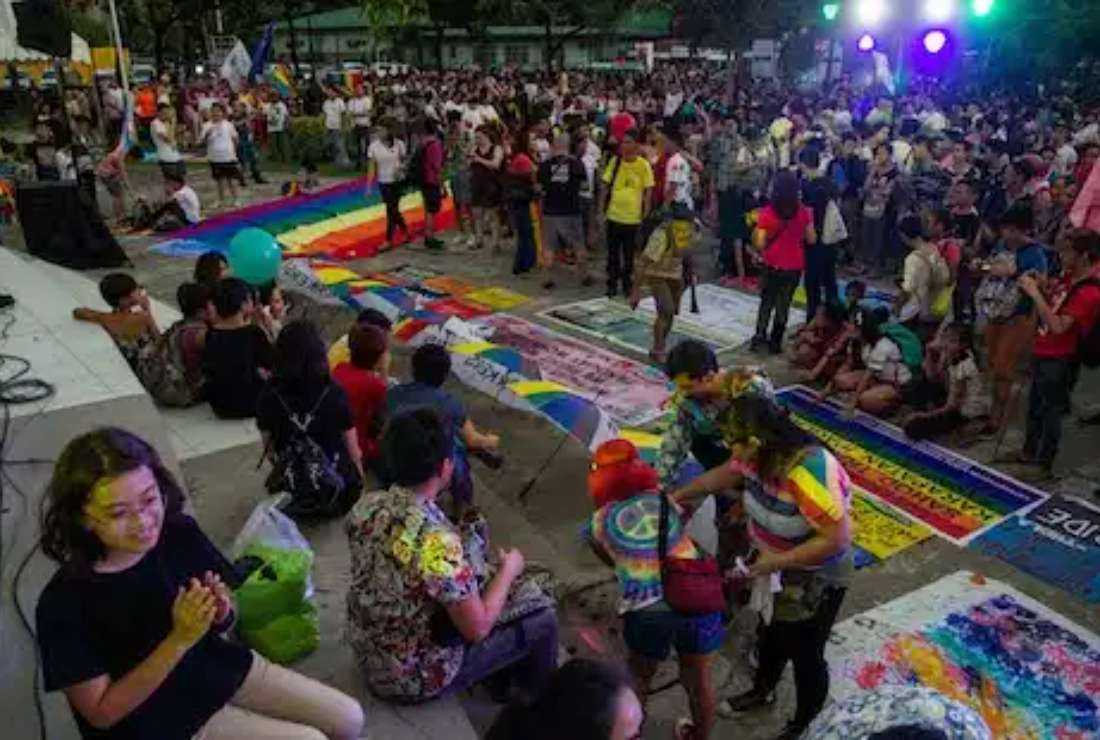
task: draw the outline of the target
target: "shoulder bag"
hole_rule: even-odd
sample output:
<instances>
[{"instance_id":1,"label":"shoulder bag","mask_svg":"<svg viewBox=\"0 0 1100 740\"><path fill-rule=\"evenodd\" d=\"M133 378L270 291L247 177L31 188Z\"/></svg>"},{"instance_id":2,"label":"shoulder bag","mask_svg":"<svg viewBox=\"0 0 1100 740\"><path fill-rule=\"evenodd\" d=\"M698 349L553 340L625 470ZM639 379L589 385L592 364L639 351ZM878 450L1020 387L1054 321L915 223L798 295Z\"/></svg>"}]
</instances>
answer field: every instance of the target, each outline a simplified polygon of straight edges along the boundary
<instances>
[{"instance_id":1,"label":"shoulder bag","mask_svg":"<svg viewBox=\"0 0 1100 740\"><path fill-rule=\"evenodd\" d=\"M722 574L716 557L709 555L696 559L667 558L668 519L670 503L666 494L660 493L660 506L658 542L658 554L665 600L674 611L687 615L700 615L726 611Z\"/></svg>"}]
</instances>

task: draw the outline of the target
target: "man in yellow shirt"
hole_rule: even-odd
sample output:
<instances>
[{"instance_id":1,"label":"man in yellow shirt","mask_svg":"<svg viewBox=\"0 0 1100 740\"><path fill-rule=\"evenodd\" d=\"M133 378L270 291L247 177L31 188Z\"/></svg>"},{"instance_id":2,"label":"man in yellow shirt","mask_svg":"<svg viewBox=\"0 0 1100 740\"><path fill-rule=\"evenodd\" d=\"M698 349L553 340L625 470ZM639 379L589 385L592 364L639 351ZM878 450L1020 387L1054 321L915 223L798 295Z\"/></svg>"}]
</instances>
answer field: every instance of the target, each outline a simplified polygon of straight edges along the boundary
<instances>
[{"instance_id":1,"label":"man in yellow shirt","mask_svg":"<svg viewBox=\"0 0 1100 740\"><path fill-rule=\"evenodd\" d=\"M651 197L655 182L652 169L648 161L638 155L637 130L631 128L623 136L619 148L619 155L611 159L603 174L602 180L607 186L605 200L603 205L607 221L607 294L610 299L616 295L621 280L623 295L630 295L634 270L634 256L641 224L648 214L652 203Z\"/></svg>"}]
</instances>

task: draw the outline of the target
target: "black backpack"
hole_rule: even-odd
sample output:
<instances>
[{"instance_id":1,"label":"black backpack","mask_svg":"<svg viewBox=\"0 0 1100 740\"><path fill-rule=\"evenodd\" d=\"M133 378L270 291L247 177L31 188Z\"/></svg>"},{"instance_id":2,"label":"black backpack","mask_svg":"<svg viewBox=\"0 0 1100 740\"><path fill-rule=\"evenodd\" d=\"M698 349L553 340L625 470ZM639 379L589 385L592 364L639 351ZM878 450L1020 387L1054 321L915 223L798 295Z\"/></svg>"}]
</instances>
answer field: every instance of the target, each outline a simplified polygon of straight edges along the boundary
<instances>
[{"instance_id":1,"label":"black backpack","mask_svg":"<svg viewBox=\"0 0 1100 740\"><path fill-rule=\"evenodd\" d=\"M344 511L343 500L348 484L340 470L340 465L308 434L308 429L331 386L327 386L309 412L303 415L295 413L277 392L272 391L286 412L293 429L289 438L275 454L274 467L266 482L268 493L288 492L292 498L283 511L292 517L327 516L343 515Z\"/></svg>"},{"instance_id":2,"label":"black backpack","mask_svg":"<svg viewBox=\"0 0 1100 740\"><path fill-rule=\"evenodd\" d=\"M1088 332L1080 333L1078 344L1078 359L1085 367L1092 368L1100 367L1100 316L1093 323ZM1063 305L1067 305L1077 290L1085 286L1100 288L1100 280L1091 278L1080 281L1073 286Z\"/></svg>"}]
</instances>

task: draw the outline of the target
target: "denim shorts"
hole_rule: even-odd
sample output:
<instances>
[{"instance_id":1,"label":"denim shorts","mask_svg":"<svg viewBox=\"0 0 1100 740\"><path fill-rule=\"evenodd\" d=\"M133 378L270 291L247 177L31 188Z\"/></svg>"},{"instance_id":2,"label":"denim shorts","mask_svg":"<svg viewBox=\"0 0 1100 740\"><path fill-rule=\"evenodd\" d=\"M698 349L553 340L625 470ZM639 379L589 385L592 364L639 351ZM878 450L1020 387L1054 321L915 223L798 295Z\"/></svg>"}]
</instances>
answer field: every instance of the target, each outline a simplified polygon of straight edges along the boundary
<instances>
[{"instance_id":1,"label":"denim shorts","mask_svg":"<svg viewBox=\"0 0 1100 740\"><path fill-rule=\"evenodd\" d=\"M685 615L672 611L664 602L641 610L628 612L624 616L624 640L631 651L651 660L664 660L668 657L670 648L675 647L678 655L702 655L716 652L725 638L721 612L702 615Z\"/></svg>"}]
</instances>

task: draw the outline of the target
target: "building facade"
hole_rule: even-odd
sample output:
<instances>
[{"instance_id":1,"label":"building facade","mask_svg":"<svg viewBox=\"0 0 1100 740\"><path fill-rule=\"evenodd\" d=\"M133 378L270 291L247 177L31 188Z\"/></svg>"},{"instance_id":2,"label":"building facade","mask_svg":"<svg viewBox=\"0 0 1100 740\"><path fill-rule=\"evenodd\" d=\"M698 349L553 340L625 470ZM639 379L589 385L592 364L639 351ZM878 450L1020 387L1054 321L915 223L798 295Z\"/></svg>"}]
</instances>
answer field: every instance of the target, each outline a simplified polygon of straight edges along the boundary
<instances>
[{"instance_id":1,"label":"building facade","mask_svg":"<svg viewBox=\"0 0 1100 740\"><path fill-rule=\"evenodd\" d=\"M635 44L665 39L670 33L671 15L663 12L632 13L611 29L551 28L548 41L547 28L540 26L490 26L477 36L463 28L441 28L425 22L379 35L370 28L359 6L301 17L293 22L293 29L285 22L276 25L274 52L277 58L290 59L292 46L296 48L298 61L321 65L332 65L347 62L399 61L423 68L462 68L476 65L488 69L510 66L531 70L546 69L548 52L556 55L555 67L581 69L626 63L636 57Z\"/></svg>"}]
</instances>

